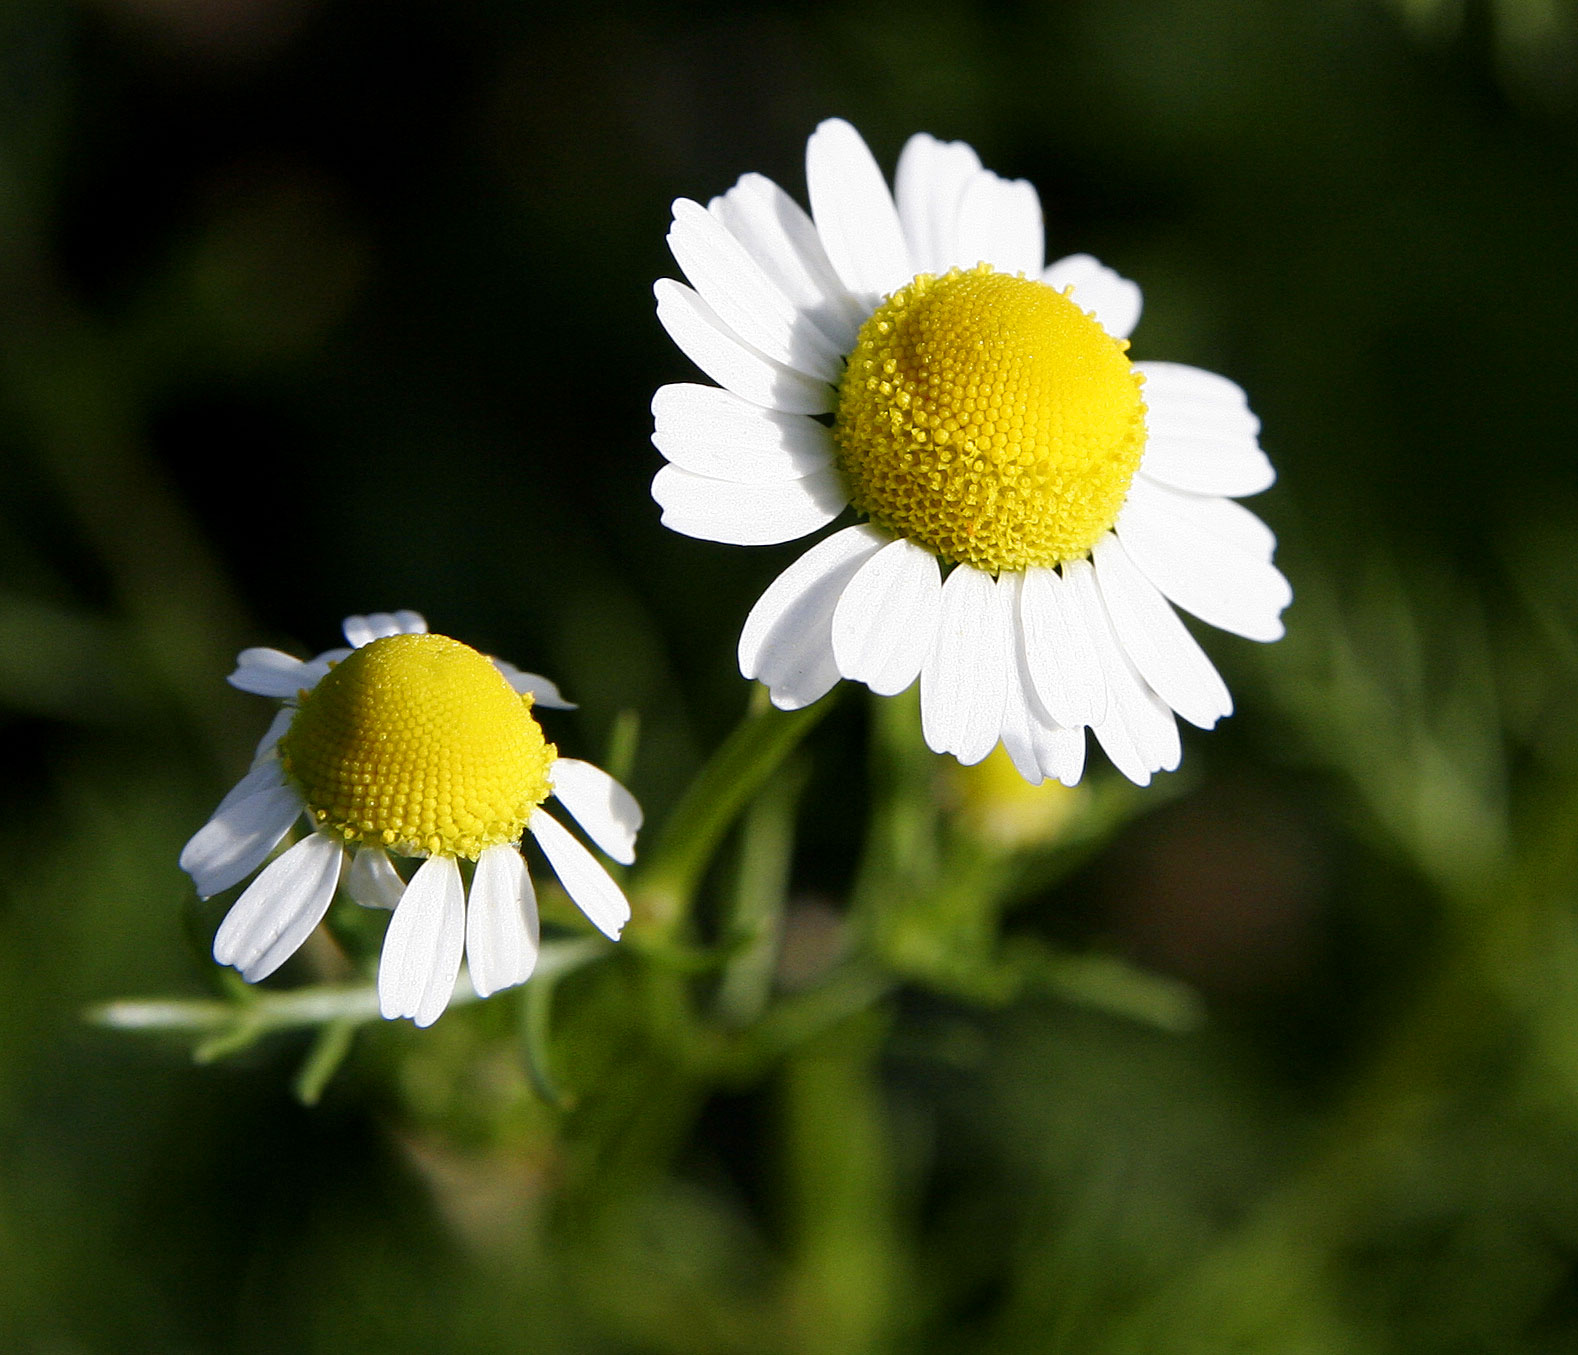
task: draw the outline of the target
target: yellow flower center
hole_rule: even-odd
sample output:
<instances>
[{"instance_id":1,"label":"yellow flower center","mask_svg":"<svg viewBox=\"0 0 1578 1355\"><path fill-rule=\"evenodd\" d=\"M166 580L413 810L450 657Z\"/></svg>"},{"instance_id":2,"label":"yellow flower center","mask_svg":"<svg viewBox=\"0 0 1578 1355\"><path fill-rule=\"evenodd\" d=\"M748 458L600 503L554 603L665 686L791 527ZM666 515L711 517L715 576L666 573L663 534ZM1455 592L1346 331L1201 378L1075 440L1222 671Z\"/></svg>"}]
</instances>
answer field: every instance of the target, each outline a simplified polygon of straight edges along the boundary
<instances>
[{"instance_id":1,"label":"yellow flower center","mask_svg":"<svg viewBox=\"0 0 1578 1355\"><path fill-rule=\"evenodd\" d=\"M384 637L355 650L305 695L279 747L284 768L304 790L308 808L320 825L350 840L380 845L406 856L447 855L474 859L488 846L518 842L531 811L549 795L548 770L558 754L530 713L532 696L517 694L486 656L452 639L432 633Z\"/></svg>"},{"instance_id":2,"label":"yellow flower center","mask_svg":"<svg viewBox=\"0 0 1578 1355\"><path fill-rule=\"evenodd\" d=\"M997 573L1081 558L1115 521L1141 457L1145 436L1141 381L1126 357L1127 342L1114 339L1067 296L1039 282L996 272L985 264L937 277L921 274L882 304L863 326L841 382L833 430L836 453L853 505L880 527L924 545L946 560Z\"/></svg>"}]
</instances>

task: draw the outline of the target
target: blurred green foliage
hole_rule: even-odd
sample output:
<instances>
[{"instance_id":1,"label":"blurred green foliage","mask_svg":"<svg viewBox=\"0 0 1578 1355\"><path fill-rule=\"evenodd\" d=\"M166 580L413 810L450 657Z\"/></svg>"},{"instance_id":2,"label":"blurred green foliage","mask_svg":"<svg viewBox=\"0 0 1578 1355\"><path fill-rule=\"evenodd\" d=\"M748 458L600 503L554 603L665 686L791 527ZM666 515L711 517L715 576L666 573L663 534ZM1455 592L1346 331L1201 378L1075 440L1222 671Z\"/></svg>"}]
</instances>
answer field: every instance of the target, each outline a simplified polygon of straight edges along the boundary
<instances>
[{"instance_id":1,"label":"blurred green foliage","mask_svg":"<svg viewBox=\"0 0 1578 1355\"><path fill-rule=\"evenodd\" d=\"M9 866L0 889L0 1345L21 1352L1197 1352L1561 1352L1578 1347L1578 526L1567 374L1578 367L1578 19L1566 0L1167 0L841 6L368 4L342 0L17 0L0 10L0 692ZM548 732L585 756L635 744L630 779L658 828L749 700L731 660L739 621L794 547L745 555L664 533L647 495L650 392L688 373L650 316L671 197L711 195L753 168L800 192L803 138L829 114L853 119L888 166L912 130L971 140L989 165L1038 184L1054 252L1092 250L1146 288L1135 352L1223 370L1248 388L1282 481L1261 503L1297 595L1282 645L1211 638L1240 713L1209 737L1186 733L1183 771L1137 793L1100 765L1076 795L1027 807L918 746L907 705L843 694L707 860L662 859L700 902L690 930L596 955L419 1031L373 1021L320 1035L283 1029L223 1062L85 1022L88 1008L135 995L234 1001L206 951L224 901L197 905L175 857L245 761L267 715L220 680L244 643L325 648L346 612L416 606L441 629L551 675L582 705ZM354 917L275 983L345 973ZM550 894L544 916L574 948L574 915Z\"/></svg>"}]
</instances>

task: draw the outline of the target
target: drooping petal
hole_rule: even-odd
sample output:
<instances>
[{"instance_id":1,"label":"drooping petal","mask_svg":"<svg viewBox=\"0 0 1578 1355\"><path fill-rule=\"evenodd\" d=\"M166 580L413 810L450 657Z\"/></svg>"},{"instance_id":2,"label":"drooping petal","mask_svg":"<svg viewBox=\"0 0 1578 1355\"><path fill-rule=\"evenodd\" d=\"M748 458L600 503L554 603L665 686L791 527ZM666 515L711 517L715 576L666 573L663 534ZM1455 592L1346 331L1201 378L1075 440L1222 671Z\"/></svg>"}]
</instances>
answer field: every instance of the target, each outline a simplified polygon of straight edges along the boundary
<instances>
[{"instance_id":1,"label":"drooping petal","mask_svg":"<svg viewBox=\"0 0 1578 1355\"><path fill-rule=\"evenodd\" d=\"M770 585L748 615L739 641L738 656L742 674L767 684L773 703L781 709L799 709L822 697L840 678L831 643L831 623L842 592L860 566L886 544L889 538L864 523L833 534L808 550Z\"/></svg>"},{"instance_id":2,"label":"drooping petal","mask_svg":"<svg viewBox=\"0 0 1578 1355\"><path fill-rule=\"evenodd\" d=\"M759 174L745 174L731 190L708 203L708 210L733 234L801 313L821 330L842 354L854 347L856 334L867 315L867 308L854 298L832 267L810 216L776 183Z\"/></svg>"},{"instance_id":3,"label":"drooping petal","mask_svg":"<svg viewBox=\"0 0 1578 1355\"><path fill-rule=\"evenodd\" d=\"M721 388L696 384L670 384L659 389L651 405L655 424L652 442L668 461L684 470L714 479L746 484L800 479L832 463L833 450L830 429L808 416L764 410Z\"/></svg>"},{"instance_id":4,"label":"drooping petal","mask_svg":"<svg viewBox=\"0 0 1578 1355\"><path fill-rule=\"evenodd\" d=\"M906 689L917 678L929 652L940 617L942 589L938 557L906 538L895 539L865 561L842 592L833 615L831 634L834 658L843 677L864 683L879 695L894 695Z\"/></svg>"},{"instance_id":5,"label":"drooping petal","mask_svg":"<svg viewBox=\"0 0 1578 1355\"><path fill-rule=\"evenodd\" d=\"M1072 595L1077 583L1052 569L1032 568L1025 571L1019 597L1019 620L1027 667L1037 694L1053 720L1067 728L1096 724L1105 713L1106 693L1100 665L1084 622L1082 604Z\"/></svg>"},{"instance_id":6,"label":"drooping petal","mask_svg":"<svg viewBox=\"0 0 1578 1355\"><path fill-rule=\"evenodd\" d=\"M836 382L842 373L842 354L780 289L751 254L708 209L686 198L673 203L673 220L668 237L669 248L690 283L716 316L735 334L764 355L792 369L822 381Z\"/></svg>"},{"instance_id":7,"label":"drooping petal","mask_svg":"<svg viewBox=\"0 0 1578 1355\"><path fill-rule=\"evenodd\" d=\"M333 897L345 854L340 842L324 833L313 833L294 845L264 869L230 909L214 937L213 954L217 963L234 966L248 982L257 982L271 974L297 950L323 918Z\"/></svg>"},{"instance_id":8,"label":"drooping petal","mask_svg":"<svg viewBox=\"0 0 1578 1355\"><path fill-rule=\"evenodd\" d=\"M1130 558L1159 590L1176 605L1214 626L1255 640L1272 641L1284 634L1280 614L1292 599L1286 579L1259 549L1270 535L1248 511L1226 499L1188 495L1136 477L1114 527Z\"/></svg>"},{"instance_id":9,"label":"drooping petal","mask_svg":"<svg viewBox=\"0 0 1578 1355\"><path fill-rule=\"evenodd\" d=\"M244 650L238 655L236 668L226 679L231 685L243 691L277 699L294 699L300 690L311 688L315 683L307 674L307 663L273 648L255 647Z\"/></svg>"},{"instance_id":10,"label":"drooping petal","mask_svg":"<svg viewBox=\"0 0 1578 1355\"><path fill-rule=\"evenodd\" d=\"M1086 623L1102 667L1108 695L1106 716L1091 728L1118 770L1138 785L1147 785L1154 771L1175 769L1181 757L1181 744L1172 710L1147 686L1122 650L1096 586L1077 590L1086 611ZM1083 571L1094 571L1088 562L1080 561Z\"/></svg>"},{"instance_id":11,"label":"drooping petal","mask_svg":"<svg viewBox=\"0 0 1578 1355\"><path fill-rule=\"evenodd\" d=\"M539 921L535 895L524 860L516 846L503 844L486 848L478 858L466 908L465 952L472 985L479 997L486 997L504 988L525 982L531 975L539 954Z\"/></svg>"},{"instance_id":12,"label":"drooping petal","mask_svg":"<svg viewBox=\"0 0 1578 1355\"><path fill-rule=\"evenodd\" d=\"M350 616L344 619L343 629L347 642L354 648L359 648L377 639L404 634L424 634L427 630L427 624L422 614L409 610L392 611Z\"/></svg>"},{"instance_id":13,"label":"drooping petal","mask_svg":"<svg viewBox=\"0 0 1578 1355\"><path fill-rule=\"evenodd\" d=\"M960 262L959 237L959 205L966 187L982 166L976 152L963 142L943 142L925 133L911 136L900 155L895 178L895 201L916 273L943 273Z\"/></svg>"},{"instance_id":14,"label":"drooping petal","mask_svg":"<svg viewBox=\"0 0 1578 1355\"><path fill-rule=\"evenodd\" d=\"M984 261L1000 272L1036 278L1044 266L1044 225L1038 193L1026 180L1007 180L983 168L971 178L960 199L955 263L966 269Z\"/></svg>"},{"instance_id":15,"label":"drooping petal","mask_svg":"<svg viewBox=\"0 0 1578 1355\"><path fill-rule=\"evenodd\" d=\"M1038 784L1051 776L1071 786L1078 783L1083 767L1085 741L1083 728L1064 728L1053 719L1037 695L1022 636L1016 633L1013 639L1013 660L1009 666L1001 738L1006 751L1022 776L1032 784ZM999 587L1008 589L1017 596L1010 604L1011 618L1019 615L1017 597L1023 590L1025 574L1005 574L999 578Z\"/></svg>"},{"instance_id":16,"label":"drooping petal","mask_svg":"<svg viewBox=\"0 0 1578 1355\"><path fill-rule=\"evenodd\" d=\"M630 917L630 906L622 890L585 847L560 824L539 807L532 813L527 825L570 898L597 928L616 941Z\"/></svg>"},{"instance_id":17,"label":"drooping petal","mask_svg":"<svg viewBox=\"0 0 1578 1355\"><path fill-rule=\"evenodd\" d=\"M388 1019L411 1017L420 1028L431 1025L448 1006L459 971L466 933L464 885L454 857L430 856L413 876L391 918L384 940L377 976L380 1011Z\"/></svg>"},{"instance_id":18,"label":"drooping petal","mask_svg":"<svg viewBox=\"0 0 1578 1355\"><path fill-rule=\"evenodd\" d=\"M848 504L847 492L835 467L828 463L800 479L741 484L698 475L671 464L660 468L651 484L652 496L663 509L661 520L665 526L689 536L735 545L767 545L793 540L817 530L831 522Z\"/></svg>"},{"instance_id":19,"label":"drooping petal","mask_svg":"<svg viewBox=\"0 0 1578 1355\"><path fill-rule=\"evenodd\" d=\"M553 792L595 844L615 861L628 865L635 860L635 839L643 821L643 813L634 796L608 773L590 763L576 759L558 758L548 770Z\"/></svg>"},{"instance_id":20,"label":"drooping petal","mask_svg":"<svg viewBox=\"0 0 1578 1355\"><path fill-rule=\"evenodd\" d=\"M933 751L950 753L967 766L983 759L1000 738L1012 645L1011 594L985 572L959 564L943 584L939 620L933 644L921 674L921 712L924 739Z\"/></svg>"},{"instance_id":21,"label":"drooping petal","mask_svg":"<svg viewBox=\"0 0 1578 1355\"><path fill-rule=\"evenodd\" d=\"M821 123L808 141L806 174L813 219L830 263L849 290L874 305L883 296L907 284L915 274L894 202L873 155L857 131L843 119L830 119Z\"/></svg>"},{"instance_id":22,"label":"drooping petal","mask_svg":"<svg viewBox=\"0 0 1578 1355\"><path fill-rule=\"evenodd\" d=\"M658 318L678 347L705 373L722 386L758 406L805 414L830 413L834 403L834 390L828 383L800 373L759 352L729 329L693 289L670 279L661 279L654 285Z\"/></svg>"},{"instance_id":23,"label":"drooping petal","mask_svg":"<svg viewBox=\"0 0 1578 1355\"><path fill-rule=\"evenodd\" d=\"M366 908L393 909L398 905L406 886L386 852L380 847L362 846L356 849L349 869L345 872L343 884L348 895L358 904Z\"/></svg>"},{"instance_id":24,"label":"drooping petal","mask_svg":"<svg viewBox=\"0 0 1578 1355\"><path fill-rule=\"evenodd\" d=\"M1072 299L1083 309L1094 316L1108 334L1117 339L1127 339L1137 324L1142 310L1142 296L1138 285L1123 277L1088 254L1075 254L1056 261L1045 270L1042 281L1058 290L1072 287Z\"/></svg>"},{"instance_id":25,"label":"drooping petal","mask_svg":"<svg viewBox=\"0 0 1578 1355\"><path fill-rule=\"evenodd\" d=\"M277 744L289 728L295 714L295 709L290 706L284 706L276 712L267 729L256 746L251 768L254 769L264 762L276 759L278 755Z\"/></svg>"},{"instance_id":26,"label":"drooping petal","mask_svg":"<svg viewBox=\"0 0 1578 1355\"><path fill-rule=\"evenodd\" d=\"M300 790L286 782L277 759L267 759L253 767L225 797L210 818L185 845L178 863L192 878L199 897L206 899L236 884L259 866L284 836L304 807Z\"/></svg>"},{"instance_id":27,"label":"drooping petal","mask_svg":"<svg viewBox=\"0 0 1578 1355\"><path fill-rule=\"evenodd\" d=\"M491 657L490 661L517 693L523 695L529 693L533 696L535 705L552 709L572 710L578 708L576 704L566 700L555 683L543 676L522 670L502 659Z\"/></svg>"},{"instance_id":28,"label":"drooping petal","mask_svg":"<svg viewBox=\"0 0 1578 1355\"><path fill-rule=\"evenodd\" d=\"M1164 598L1134 565L1116 536L1109 531L1097 542L1093 553L1099 590L1115 632L1127 656L1150 687L1182 717L1201 728L1212 728L1218 719L1232 713L1232 698L1215 668Z\"/></svg>"}]
</instances>

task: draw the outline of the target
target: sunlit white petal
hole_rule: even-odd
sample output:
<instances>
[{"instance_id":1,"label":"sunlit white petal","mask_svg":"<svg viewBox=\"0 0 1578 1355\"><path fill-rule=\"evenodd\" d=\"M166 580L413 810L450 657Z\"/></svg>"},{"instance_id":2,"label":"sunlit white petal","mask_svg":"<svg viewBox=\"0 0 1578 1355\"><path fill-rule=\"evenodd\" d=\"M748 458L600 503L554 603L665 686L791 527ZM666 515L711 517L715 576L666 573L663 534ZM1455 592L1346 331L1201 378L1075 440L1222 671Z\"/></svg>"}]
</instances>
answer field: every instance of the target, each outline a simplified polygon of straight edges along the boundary
<instances>
[{"instance_id":1,"label":"sunlit white petal","mask_svg":"<svg viewBox=\"0 0 1578 1355\"><path fill-rule=\"evenodd\" d=\"M652 495L662 508L662 524L686 535L736 545L775 544L799 538L828 524L848 505L847 493L835 467L824 465L801 479L742 484L697 475L671 464L660 468L652 483Z\"/></svg>"},{"instance_id":2,"label":"sunlit white petal","mask_svg":"<svg viewBox=\"0 0 1578 1355\"><path fill-rule=\"evenodd\" d=\"M912 136L902 151L896 171L894 197L916 272L942 273L959 263L959 204L967 185L982 167L974 149L961 142L942 142L925 133Z\"/></svg>"},{"instance_id":3,"label":"sunlit white petal","mask_svg":"<svg viewBox=\"0 0 1578 1355\"><path fill-rule=\"evenodd\" d=\"M811 417L762 409L719 387L690 384L672 384L660 388L653 400L654 444L670 463L695 474L744 484L799 479L831 464L833 452L830 429Z\"/></svg>"},{"instance_id":4,"label":"sunlit white petal","mask_svg":"<svg viewBox=\"0 0 1578 1355\"><path fill-rule=\"evenodd\" d=\"M806 174L812 216L830 263L850 291L873 302L907 284L915 274L891 193L869 148L854 127L839 118L822 122L808 141Z\"/></svg>"},{"instance_id":5,"label":"sunlit white petal","mask_svg":"<svg viewBox=\"0 0 1578 1355\"><path fill-rule=\"evenodd\" d=\"M863 682L879 695L893 695L906 689L916 679L929 653L940 618L942 584L937 556L902 537L893 541L865 561L842 592L832 619L831 638L835 660L843 677Z\"/></svg>"},{"instance_id":6,"label":"sunlit white petal","mask_svg":"<svg viewBox=\"0 0 1578 1355\"><path fill-rule=\"evenodd\" d=\"M984 261L999 272L1036 277L1044 266L1044 227L1039 197L1034 188L1024 180L1007 180L983 168L972 177L960 198L955 262L966 269Z\"/></svg>"},{"instance_id":7,"label":"sunlit white petal","mask_svg":"<svg viewBox=\"0 0 1578 1355\"><path fill-rule=\"evenodd\" d=\"M242 691L277 699L293 699L301 689L309 689L315 684L306 673L307 665L301 660L272 648L257 647L244 650L238 655L236 668L226 680Z\"/></svg>"},{"instance_id":8,"label":"sunlit white petal","mask_svg":"<svg viewBox=\"0 0 1578 1355\"><path fill-rule=\"evenodd\" d=\"M630 916L629 903L619 887L585 847L560 824L539 807L531 816L527 825L570 898L597 928L616 941Z\"/></svg>"},{"instance_id":9,"label":"sunlit white petal","mask_svg":"<svg viewBox=\"0 0 1578 1355\"><path fill-rule=\"evenodd\" d=\"M192 877L198 896L205 899L234 885L258 867L280 841L305 807L299 789L286 782L277 760L267 759L252 768L226 795L208 821L187 842L178 861L181 867Z\"/></svg>"},{"instance_id":10,"label":"sunlit white petal","mask_svg":"<svg viewBox=\"0 0 1578 1355\"><path fill-rule=\"evenodd\" d=\"M1012 649L1011 593L984 572L961 564L952 571L943 585L939 621L931 649L921 674L922 733L932 751L952 753L965 766L982 760L996 744L1000 735Z\"/></svg>"},{"instance_id":11,"label":"sunlit white petal","mask_svg":"<svg viewBox=\"0 0 1578 1355\"><path fill-rule=\"evenodd\" d=\"M229 911L214 938L213 953L217 962L236 967L248 982L257 982L272 973L300 947L324 916L333 897L344 856L342 845L327 834L314 833L297 843L262 870Z\"/></svg>"},{"instance_id":12,"label":"sunlit white petal","mask_svg":"<svg viewBox=\"0 0 1578 1355\"><path fill-rule=\"evenodd\" d=\"M349 869L345 871L343 883L346 893L359 905L370 908L392 909L397 906L405 890L405 883L383 848L363 846L355 851Z\"/></svg>"},{"instance_id":13,"label":"sunlit white petal","mask_svg":"<svg viewBox=\"0 0 1578 1355\"><path fill-rule=\"evenodd\" d=\"M577 708L576 704L565 699L556 684L546 677L522 670L502 659L491 657L490 661L516 692L523 695L529 693L533 696L535 705L552 709L572 710Z\"/></svg>"},{"instance_id":14,"label":"sunlit white petal","mask_svg":"<svg viewBox=\"0 0 1578 1355\"><path fill-rule=\"evenodd\" d=\"M486 848L478 858L466 907L465 954L473 988L480 998L525 981L534 970L539 950L539 921L534 891L520 850L509 843Z\"/></svg>"},{"instance_id":15,"label":"sunlit white petal","mask_svg":"<svg viewBox=\"0 0 1578 1355\"><path fill-rule=\"evenodd\" d=\"M1108 334L1117 339L1128 338L1139 321L1143 298L1137 284L1123 277L1088 254L1076 254L1058 260L1045 270L1043 280L1057 291L1072 287L1072 299L1083 309L1094 316Z\"/></svg>"},{"instance_id":16,"label":"sunlit white petal","mask_svg":"<svg viewBox=\"0 0 1578 1355\"><path fill-rule=\"evenodd\" d=\"M380 959L377 982L381 1015L389 1019L409 1017L420 1027L431 1025L447 1007L457 981L465 940L465 903L463 882L454 857L432 855L415 872L389 922Z\"/></svg>"},{"instance_id":17,"label":"sunlit white petal","mask_svg":"<svg viewBox=\"0 0 1578 1355\"><path fill-rule=\"evenodd\" d=\"M596 845L614 860L627 865L634 861L636 836L643 822L643 814L634 796L608 773L590 763L574 759L557 758L548 771L555 795Z\"/></svg>"},{"instance_id":18,"label":"sunlit white petal","mask_svg":"<svg viewBox=\"0 0 1578 1355\"><path fill-rule=\"evenodd\" d=\"M347 642L354 648L359 648L377 639L404 634L421 634L427 631L426 620L418 613L407 609L394 612L381 612L347 617L342 625Z\"/></svg>"},{"instance_id":19,"label":"sunlit white petal","mask_svg":"<svg viewBox=\"0 0 1578 1355\"><path fill-rule=\"evenodd\" d=\"M1029 673L1042 704L1056 723L1070 727L1094 724L1105 714L1106 689L1093 645L1085 626L1083 609L1072 593L1078 584L1050 568L1027 568L1018 597L1020 629Z\"/></svg>"}]
</instances>

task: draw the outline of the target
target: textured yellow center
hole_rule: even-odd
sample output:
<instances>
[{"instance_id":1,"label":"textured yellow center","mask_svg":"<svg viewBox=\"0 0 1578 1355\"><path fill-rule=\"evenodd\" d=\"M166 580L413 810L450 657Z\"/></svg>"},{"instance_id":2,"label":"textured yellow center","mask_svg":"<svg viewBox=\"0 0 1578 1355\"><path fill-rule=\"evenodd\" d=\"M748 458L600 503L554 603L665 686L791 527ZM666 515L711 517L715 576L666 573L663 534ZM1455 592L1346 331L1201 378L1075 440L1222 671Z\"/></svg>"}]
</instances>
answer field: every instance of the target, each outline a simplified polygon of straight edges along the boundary
<instances>
[{"instance_id":1,"label":"textured yellow center","mask_svg":"<svg viewBox=\"0 0 1578 1355\"><path fill-rule=\"evenodd\" d=\"M531 697L517 694L489 660L472 648L441 635L419 634L380 638L352 652L305 695L279 747L284 767L305 792L307 806L320 825L352 840L381 845L407 856L447 855L475 859L486 846L518 842L529 814L549 793L548 771L557 754L530 713Z\"/></svg>"},{"instance_id":2,"label":"textured yellow center","mask_svg":"<svg viewBox=\"0 0 1578 1355\"><path fill-rule=\"evenodd\" d=\"M836 453L853 505L879 526L924 545L946 560L993 572L1051 565L1085 555L1118 515L1141 455L1145 434L1140 378L1125 356L1126 342L1115 340L1069 298L1042 283L995 272L983 264L971 270L919 276L880 306L862 328L840 387L833 431Z\"/></svg>"}]
</instances>

